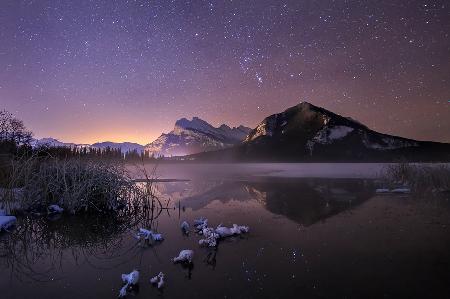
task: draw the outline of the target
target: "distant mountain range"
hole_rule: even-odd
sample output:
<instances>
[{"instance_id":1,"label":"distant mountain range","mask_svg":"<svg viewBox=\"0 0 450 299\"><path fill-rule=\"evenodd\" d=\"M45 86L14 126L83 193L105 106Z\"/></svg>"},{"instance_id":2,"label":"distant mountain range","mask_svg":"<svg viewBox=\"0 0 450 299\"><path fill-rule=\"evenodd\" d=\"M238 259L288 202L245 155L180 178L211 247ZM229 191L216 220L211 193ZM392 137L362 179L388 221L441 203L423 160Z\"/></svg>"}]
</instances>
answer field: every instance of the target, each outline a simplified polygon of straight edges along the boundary
<instances>
[{"instance_id":1,"label":"distant mountain range","mask_svg":"<svg viewBox=\"0 0 450 299\"><path fill-rule=\"evenodd\" d=\"M434 142L420 141L379 133L348 117L344 117L306 102L301 103L280 113L271 115L263 120L256 128L252 130L242 143L230 149L208 153L203 153L189 157L196 160L258 161L355 161L359 162L368 161L450 161L450 144Z\"/></svg>"},{"instance_id":2,"label":"distant mountain range","mask_svg":"<svg viewBox=\"0 0 450 299\"><path fill-rule=\"evenodd\" d=\"M163 133L154 141L144 146L139 144L126 142L122 143L104 142L92 144L84 144L64 143L52 138L46 138L33 141L33 146L40 146L44 145L83 148L120 148L123 153L134 151L141 152L145 150L156 156L188 156L188 160L207 161L254 161L262 162L277 161L282 162L305 161L361 162L390 161L450 161L450 144L415 140L384 134L374 131L357 121L334 113L306 102L303 102L282 112L267 117L253 129L242 126L230 128L227 124L215 127L197 117L190 120L183 118L176 122L173 130L168 133Z\"/></svg>"},{"instance_id":3,"label":"distant mountain range","mask_svg":"<svg viewBox=\"0 0 450 299\"><path fill-rule=\"evenodd\" d=\"M31 145L35 147L41 146L58 147L107 149L105 148L120 149L124 153L132 151L142 152L143 150L148 151L150 155L161 156L180 156L221 149L228 148L242 142L252 129L242 126L231 128L224 124L216 128L198 117L195 117L191 120L183 118L176 122L173 130L166 134L164 133L154 141L144 146L136 143L125 142L121 143L107 142L102 142L91 144L85 144L65 143L53 138L46 138L34 140Z\"/></svg>"},{"instance_id":4,"label":"distant mountain range","mask_svg":"<svg viewBox=\"0 0 450 299\"><path fill-rule=\"evenodd\" d=\"M60 147L79 148L90 148L91 144L79 144L62 142L54 138L44 138L40 139L33 139L31 142L31 146L34 147Z\"/></svg>"},{"instance_id":5,"label":"distant mountain range","mask_svg":"<svg viewBox=\"0 0 450 299\"><path fill-rule=\"evenodd\" d=\"M32 141L31 145L34 147L64 147L81 149L85 148L89 149L93 148L100 149L105 149L107 148L116 149L120 148L123 153L129 152L135 150L139 152L143 151L144 146L136 143L125 142L121 143L107 142L102 142L91 144L82 144L70 143L62 142L56 139L52 138L44 138L40 139L36 139Z\"/></svg>"}]
</instances>

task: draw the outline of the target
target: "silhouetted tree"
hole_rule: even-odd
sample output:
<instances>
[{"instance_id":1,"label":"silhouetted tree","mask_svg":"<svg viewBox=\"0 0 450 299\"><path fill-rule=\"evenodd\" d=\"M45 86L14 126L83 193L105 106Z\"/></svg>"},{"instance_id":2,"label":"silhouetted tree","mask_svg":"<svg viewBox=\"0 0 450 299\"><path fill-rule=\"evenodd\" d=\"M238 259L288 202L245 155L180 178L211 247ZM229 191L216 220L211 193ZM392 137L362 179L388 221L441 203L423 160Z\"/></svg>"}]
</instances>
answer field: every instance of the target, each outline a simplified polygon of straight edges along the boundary
<instances>
[{"instance_id":1,"label":"silhouetted tree","mask_svg":"<svg viewBox=\"0 0 450 299\"><path fill-rule=\"evenodd\" d=\"M32 132L26 129L22 121L14 117L12 114L5 110L1 110L0 113L0 142L13 142L19 146L25 145L29 145L32 139Z\"/></svg>"}]
</instances>

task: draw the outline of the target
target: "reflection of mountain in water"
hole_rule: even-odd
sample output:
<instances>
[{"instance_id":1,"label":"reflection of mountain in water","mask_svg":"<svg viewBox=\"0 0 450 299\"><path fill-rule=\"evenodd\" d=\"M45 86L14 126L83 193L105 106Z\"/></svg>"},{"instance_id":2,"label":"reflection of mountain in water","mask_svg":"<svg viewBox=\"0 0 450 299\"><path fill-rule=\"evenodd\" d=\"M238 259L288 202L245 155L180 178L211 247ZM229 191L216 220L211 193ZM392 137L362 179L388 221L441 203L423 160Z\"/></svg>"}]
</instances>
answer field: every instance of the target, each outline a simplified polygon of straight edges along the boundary
<instances>
[{"instance_id":1,"label":"reflection of mountain in water","mask_svg":"<svg viewBox=\"0 0 450 299\"><path fill-rule=\"evenodd\" d=\"M354 207L369 199L373 194L373 190L370 181L357 179L302 179L300 180L287 180L264 182L247 183L246 187L251 196L256 199L264 205L266 209L275 214L283 215L292 220L303 225L308 226L322 220Z\"/></svg>"},{"instance_id":2,"label":"reflection of mountain in water","mask_svg":"<svg viewBox=\"0 0 450 299\"><path fill-rule=\"evenodd\" d=\"M219 187L223 184L223 181L211 181L200 180L196 181L176 182L168 182L160 183L156 184L156 195L160 198L170 198L173 202L177 202L183 199L190 198L194 198L199 195Z\"/></svg>"},{"instance_id":3,"label":"reflection of mountain in water","mask_svg":"<svg viewBox=\"0 0 450 299\"><path fill-rule=\"evenodd\" d=\"M182 202L185 207L188 207L194 210L198 210L208 205L211 201L217 200L223 203L226 203L232 200L241 201L246 201L252 199L249 194L245 186L242 182L222 181L216 181L214 187L192 195L188 197L184 198ZM197 188L197 191L201 190Z\"/></svg>"},{"instance_id":4,"label":"reflection of mountain in water","mask_svg":"<svg viewBox=\"0 0 450 299\"><path fill-rule=\"evenodd\" d=\"M239 201L256 200L262 204L266 209L272 213L285 216L290 219L303 225L308 226L314 223L354 207L369 199L373 194L373 189L371 181L359 179L270 179L270 181L246 182L232 182L228 181L219 183L212 188L196 194L186 197L182 201L184 206L197 210L207 206L212 200L218 200L223 203L227 203L231 200Z\"/></svg>"}]
</instances>

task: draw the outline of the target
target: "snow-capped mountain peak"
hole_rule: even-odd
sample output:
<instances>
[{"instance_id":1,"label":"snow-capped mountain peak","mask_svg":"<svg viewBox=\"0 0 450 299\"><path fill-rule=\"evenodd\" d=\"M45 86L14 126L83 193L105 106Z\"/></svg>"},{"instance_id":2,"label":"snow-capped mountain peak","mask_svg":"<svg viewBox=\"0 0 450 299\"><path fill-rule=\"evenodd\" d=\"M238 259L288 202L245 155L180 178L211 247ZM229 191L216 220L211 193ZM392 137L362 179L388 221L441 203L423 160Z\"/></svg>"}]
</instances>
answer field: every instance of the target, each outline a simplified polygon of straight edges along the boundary
<instances>
[{"instance_id":1,"label":"snow-capped mountain peak","mask_svg":"<svg viewBox=\"0 0 450 299\"><path fill-rule=\"evenodd\" d=\"M62 142L57 139L49 137L38 139L33 139L31 142L31 146L34 147L59 147L78 148L88 148L91 146L88 144L79 144Z\"/></svg>"},{"instance_id":2,"label":"snow-capped mountain peak","mask_svg":"<svg viewBox=\"0 0 450 299\"><path fill-rule=\"evenodd\" d=\"M382 151L398 149L419 146L416 141L394 136L379 133L371 130L359 122L349 117L344 117L320 107L315 106L307 102L302 102L297 105L290 108L280 113L274 114L266 118L251 131L244 141L249 151L267 147L278 149L283 149L286 153L290 151L294 152L300 156L304 153L311 156L318 154L323 155L333 147L340 150L345 149L345 155L350 155L351 151L347 148L351 148L361 154L367 151L375 150Z\"/></svg>"},{"instance_id":3,"label":"snow-capped mountain peak","mask_svg":"<svg viewBox=\"0 0 450 299\"><path fill-rule=\"evenodd\" d=\"M197 117L193 117L191 120L184 118L177 120L173 130L167 134L163 134L157 139L145 147L146 150L155 155L174 156L178 156L226 148L240 143L252 129L241 126L232 128L224 124L218 127L213 126L207 122Z\"/></svg>"},{"instance_id":4,"label":"snow-capped mountain peak","mask_svg":"<svg viewBox=\"0 0 450 299\"><path fill-rule=\"evenodd\" d=\"M215 128L211 125L205 121L197 117L193 117L192 121L185 118L184 118L177 120L175 124L174 131L180 132L184 130L194 130L200 132L208 133L210 132L214 132Z\"/></svg>"}]
</instances>

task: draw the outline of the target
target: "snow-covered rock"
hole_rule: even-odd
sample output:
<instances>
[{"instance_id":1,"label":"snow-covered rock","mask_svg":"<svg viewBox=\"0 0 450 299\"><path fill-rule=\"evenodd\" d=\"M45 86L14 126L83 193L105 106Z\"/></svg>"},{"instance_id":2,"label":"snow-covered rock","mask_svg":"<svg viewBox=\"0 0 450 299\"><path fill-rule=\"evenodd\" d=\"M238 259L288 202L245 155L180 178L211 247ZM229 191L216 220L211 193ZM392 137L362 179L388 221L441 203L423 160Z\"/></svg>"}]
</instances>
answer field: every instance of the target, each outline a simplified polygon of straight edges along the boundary
<instances>
[{"instance_id":1,"label":"snow-covered rock","mask_svg":"<svg viewBox=\"0 0 450 299\"><path fill-rule=\"evenodd\" d=\"M5 231L16 224L17 220L15 216L9 216L3 215L1 216L0 217L0 231L5 230Z\"/></svg>"},{"instance_id":2,"label":"snow-covered rock","mask_svg":"<svg viewBox=\"0 0 450 299\"><path fill-rule=\"evenodd\" d=\"M224 226L220 225L215 229L208 227L204 227L199 233L204 236L199 241L199 245L204 246L213 247L217 246L218 240L224 238L235 235L239 235L243 233L248 233L250 227L246 226L240 226L234 223L233 226L229 228Z\"/></svg>"},{"instance_id":3,"label":"snow-covered rock","mask_svg":"<svg viewBox=\"0 0 450 299\"><path fill-rule=\"evenodd\" d=\"M133 270L131 273L127 274L122 274L121 278L124 283L130 285L136 285L139 281L139 271L137 270Z\"/></svg>"},{"instance_id":4,"label":"snow-covered rock","mask_svg":"<svg viewBox=\"0 0 450 299\"><path fill-rule=\"evenodd\" d=\"M162 235L163 234L154 233L152 236L153 240L156 241L163 241L164 239Z\"/></svg>"},{"instance_id":5,"label":"snow-covered rock","mask_svg":"<svg viewBox=\"0 0 450 299\"><path fill-rule=\"evenodd\" d=\"M208 219L203 217L194 220L194 224L195 228L200 232L198 233L202 233L203 229L207 228L208 226Z\"/></svg>"},{"instance_id":6,"label":"snow-covered rock","mask_svg":"<svg viewBox=\"0 0 450 299\"><path fill-rule=\"evenodd\" d=\"M135 236L139 241L142 237L144 240L153 241L161 241L164 239L162 235L163 234L155 233L153 231L142 228L141 227Z\"/></svg>"},{"instance_id":7,"label":"snow-covered rock","mask_svg":"<svg viewBox=\"0 0 450 299\"><path fill-rule=\"evenodd\" d=\"M212 228L207 227L202 230L202 234L204 238L199 240L199 245L203 245L211 247L213 247L217 246L217 241L220 237L220 235Z\"/></svg>"},{"instance_id":8,"label":"snow-covered rock","mask_svg":"<svg viewBox=\"0 0 450 299\"><path fill-rule=\"evenodd\" d=\"M233 227L230 228L219 225L216 229L215 232L221 237L219 238L223 238L235 235L239 235L243 233L248 233L249 231L249 227L247 226L240 226L236 224L233 224Z\"/></svg>"},{"instance_id":9,"label":"snow-covered rock","mask_svg":"<svg viewBox=\"0 0 450 299\"><path fill-rule=\"evenodd\" d=\"M182 250L177 257L174 257L173 260L174 263L192 263L194 255L194 251L192 250Z\"/></svg>"},{"instance_id":10,"label":"snow-covered rock","mask_svg":"<svg viewBox=\"0 0 450 299\"><path fill-rule=\"evenodd\" d=\"M164 276L163 272L160 272L159 274L150 279L150 283L156 285L158 289L162 288L164 285L164 280L165 274Z\"/></svg>"}]
</instances>

